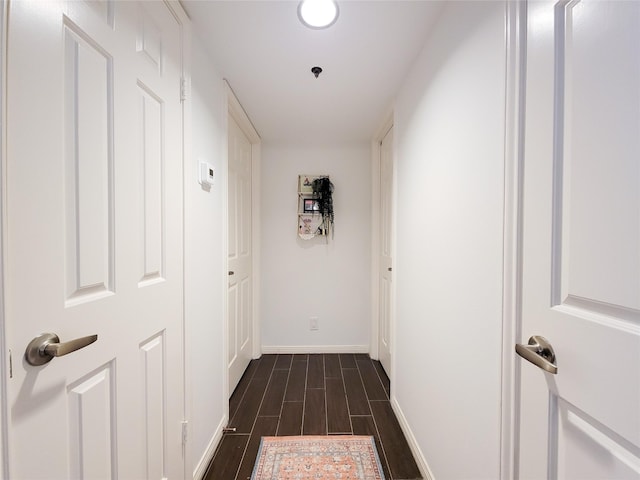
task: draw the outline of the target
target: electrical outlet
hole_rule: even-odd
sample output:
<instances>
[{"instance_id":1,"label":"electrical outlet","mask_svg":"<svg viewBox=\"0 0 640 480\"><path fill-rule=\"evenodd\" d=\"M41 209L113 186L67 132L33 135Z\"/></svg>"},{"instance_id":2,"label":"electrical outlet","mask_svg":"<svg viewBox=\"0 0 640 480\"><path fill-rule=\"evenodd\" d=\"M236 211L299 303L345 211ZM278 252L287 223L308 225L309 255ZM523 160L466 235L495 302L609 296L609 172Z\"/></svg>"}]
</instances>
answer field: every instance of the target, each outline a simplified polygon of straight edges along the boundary
<instances>
[{"instance_id":1,"label":"electrical outlet","mask_svg":"<svg viewBox=\"0 0 640 480\"><path fill-rule=\"evenodd\" d=\"M318 317L310 317L310 330L315 331L319 330L319 328Z\"/></svg>"}]
</instances>

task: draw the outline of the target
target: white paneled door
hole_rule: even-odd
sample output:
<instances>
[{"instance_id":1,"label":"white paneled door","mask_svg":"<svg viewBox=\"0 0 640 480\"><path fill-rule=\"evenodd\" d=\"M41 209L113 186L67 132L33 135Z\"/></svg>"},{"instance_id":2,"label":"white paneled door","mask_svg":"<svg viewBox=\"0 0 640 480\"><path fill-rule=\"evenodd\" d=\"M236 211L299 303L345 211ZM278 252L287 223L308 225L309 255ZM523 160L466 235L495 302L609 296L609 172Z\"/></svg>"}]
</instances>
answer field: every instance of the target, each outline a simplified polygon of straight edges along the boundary
<instances>
[{"instance_id":1,"label":"white paneled door","mask_svg":"<svg viewBox=\"0 0 640 480\"><path fill-rule=\"evenodd\" d=\"M229 394L233 392L252 357L252 310L253 306L252 257L252 144L233 117L229 114L228 153L228 279L228 357Z\"/></svg>"},{"instance_id":2,"label":"white paneled door","mask_svg":"<svg viewBox=\"0 0 640 480\"><path fill-rule=\"evenodd\" d=\"M391 128L382 141L380 147L380 256L379 263L380 267L379 276L379 359L387 374L391 377L391 325L392 299L392 226L393 192L393 128Z\"/></svg>"},{"instance_id":3,"label":"white paneled door","mask_svg":"<svg viewBox=\"0 0 640 480\"><path fill-rule=\"evenodd\" d=\"M182 190L181 27L171 7L163 2L29 1L9 2L7 86L6 308L8 345L13 360L8 387L11 479L101 478L140 479L184 478L181 429L184 410L182 290ZM96 334L97 342L36 367L23 358L28 343L44 331L57 334L61 343ZM35 358L48 358L43 349L35 349Z\"/></svg>"},{"instance_id":4,"label":"white paneled door","mask_svg":"<svg viewBox=\"0 0 640 480\"><path fill-rule=\"evenodd\" d=\"M521 391L519 455L519 478L580 479L640 479L640 2L619 1L544 1L528 3L526 128L524 169L522 343L527 344L531 335L542 335L555 351L556 375L521 360Z\"/></svg>"}]
</instances>

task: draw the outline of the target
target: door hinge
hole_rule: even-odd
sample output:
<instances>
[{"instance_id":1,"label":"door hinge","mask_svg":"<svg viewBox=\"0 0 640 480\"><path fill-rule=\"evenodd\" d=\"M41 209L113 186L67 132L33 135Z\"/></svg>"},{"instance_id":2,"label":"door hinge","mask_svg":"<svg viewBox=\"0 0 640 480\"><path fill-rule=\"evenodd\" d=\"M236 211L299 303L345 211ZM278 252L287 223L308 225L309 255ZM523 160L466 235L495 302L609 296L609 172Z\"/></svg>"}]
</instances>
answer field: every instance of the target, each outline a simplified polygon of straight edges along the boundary
<instances>
[{"instance_id":1,"label":"door hinge","mask_svg":"<svg viewBox=\"0 0 640 480\"><path fill-rule=\"evenodd\" d=\"M13 378L13 369L12 356L12 352L10 348L9 350L9 377L10 379Z\"/></svg>"},{"instance_id":2,"label":"door hinge","mask_svg":"<svg viewBox=\"0 0 640 480\"><path fill-rule=\"evenodd\" d=\"M186 421L182 421L182 444L183 446L186 445L188 437L188 421L184 420Z\"/></svg>"},{"instance_id":3,"label":"door hinge","mask_svg":"<svg viewBox=\"0 0 640 480\"><path fill-rule=\"evenodd\" d=\"M183 102L187 99L188 95L188 82L186 78L185 77L181 77L180 96L180 101Z\"/></svg>"}]
</instances>

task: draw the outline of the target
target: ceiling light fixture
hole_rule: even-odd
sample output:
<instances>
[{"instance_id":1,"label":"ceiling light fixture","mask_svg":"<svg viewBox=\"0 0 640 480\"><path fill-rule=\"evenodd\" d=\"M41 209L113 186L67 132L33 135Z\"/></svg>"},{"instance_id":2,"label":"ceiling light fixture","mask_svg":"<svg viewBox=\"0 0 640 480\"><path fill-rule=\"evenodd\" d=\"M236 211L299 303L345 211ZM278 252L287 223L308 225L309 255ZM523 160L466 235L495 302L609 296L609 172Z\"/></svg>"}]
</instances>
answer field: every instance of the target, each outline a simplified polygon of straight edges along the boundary
<instances>
[{"instance_id":1,"label":"ceiling light fixture","mask_svg":"<svg viewBox=\"0 0 640 480\"><path fill-rule=\"evenodd\" d=\"M339 14L339 9L335 0L302 0L298 7L298 15L303 24L312 29L321 29L329 27L335 23Z\"/></svg>"}]
</instances>

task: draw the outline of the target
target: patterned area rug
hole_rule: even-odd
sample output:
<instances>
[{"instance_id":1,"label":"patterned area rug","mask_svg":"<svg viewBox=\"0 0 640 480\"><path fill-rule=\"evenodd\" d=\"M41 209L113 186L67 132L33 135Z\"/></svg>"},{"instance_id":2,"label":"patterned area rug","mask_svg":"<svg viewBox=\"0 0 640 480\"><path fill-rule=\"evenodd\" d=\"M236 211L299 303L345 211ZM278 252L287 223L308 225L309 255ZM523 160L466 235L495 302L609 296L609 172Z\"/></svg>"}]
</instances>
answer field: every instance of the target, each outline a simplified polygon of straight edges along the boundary
<instances>
[{"instance_id":1,"label":"patterned area rug","mask_svg":"<svg viewBox=\"0 0 640 480\"><path fill-rule=\"evenodd\" d=\"M251 480L384 480L384 477L373 438L369 436L290 436L286 437L262 437L261 443Z\"/></svg>"}]
</instances>

